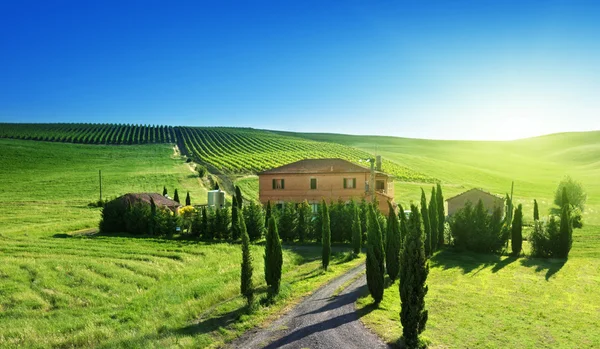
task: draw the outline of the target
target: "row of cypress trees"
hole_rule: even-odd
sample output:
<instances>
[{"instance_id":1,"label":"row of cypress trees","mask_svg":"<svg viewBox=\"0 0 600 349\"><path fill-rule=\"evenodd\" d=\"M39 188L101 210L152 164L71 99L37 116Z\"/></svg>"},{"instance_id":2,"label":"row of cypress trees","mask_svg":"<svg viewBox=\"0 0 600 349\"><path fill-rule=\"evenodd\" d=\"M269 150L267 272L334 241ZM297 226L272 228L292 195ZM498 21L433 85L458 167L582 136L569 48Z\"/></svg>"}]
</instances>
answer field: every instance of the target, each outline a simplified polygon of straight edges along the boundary
<instances>
[{"instance_id":1,"label":"row of cypress trees","mask_svg":"<svg viewBox=\"0 0 600 349\"><path fill-rule=\"evenodd\" d=\"M174 193L173 200L179 203L181 203L179 196L178 190L176 189L175 188ZM189 191L188 191L186 196L185 203L186 206L190 206L191 204L191 199ZM168 194L168 190L167 190L166 186L164 186L162 195L165 196Z\"/></svg>"}]
</instances>

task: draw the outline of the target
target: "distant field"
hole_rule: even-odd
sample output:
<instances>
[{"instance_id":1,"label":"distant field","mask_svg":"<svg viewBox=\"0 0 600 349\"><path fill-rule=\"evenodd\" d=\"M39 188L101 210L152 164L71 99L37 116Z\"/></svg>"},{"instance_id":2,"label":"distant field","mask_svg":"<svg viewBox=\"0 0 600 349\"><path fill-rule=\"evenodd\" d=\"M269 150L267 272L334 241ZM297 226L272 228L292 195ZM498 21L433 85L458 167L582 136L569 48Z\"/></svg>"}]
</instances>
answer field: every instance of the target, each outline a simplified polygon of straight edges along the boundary
<instances>
[{"instance_id":1,"label":"distant field","mask_svg":"<svg viewBox=\"0 0 600 349\"><path fill-rule=\"evenodd\" d=\"M98 124L0 124L0 138L5 138L91 144L104 144L121 145L161 143L177 144L182 153L191 157L198 162L208 165L210 170L230 174L250 174L307 158L341 158L357 163L372 156L368 153L351 147L325 141L315 141L297 137L285 136L266 130L259 130L248 128L220 127L186 127ZM383 169L406 181L434 182L434 178L387 160L383 164Z\"/></svg>"},{"instance_id":2,"label":"distant field","mask_svg":"<svg viewBox=\"0 0 600 349\"><path fill-rule=\"evenodd\" d=\"M600 348L600 332L598 328L600 317L600 231L597 225L574 231L574 245L568 260L502 257L488 254L456 253L449 250L437 253L430 261L430 272L427 282L429 290L426 300L429 317L426 331L422 334L431 340L433 348ZM361 320L389 342L396 342L402 333L399 317L400 305L398 281L386 289L383 301L378 309L372 310L370 295L359 300L357 307L369 309Z\"/></svg>"},{"instance_id":3,"label":"distant field","mask_svg":"<svg viewBox=\"0 0 600 349\"><path fill-rule=\"evenodd\" d=\"M281 133L287 135L319 141L324 140L358 148L370 152L380 154L385 158L419 172L441 180L446 198L476 186L493 193L502 194L510 191L511 181L516 181L514 194L516 203L523 203L526 219L532 216L533 199L537 199L542 212L547 212L552 205L555 190L559 182L566 174L583 183L588 195L587 205L584 215L585 222L600 226L600 131L589 132L559 134L508 142L461 141L443 141L374 136L360 136L327 134ZM396 201L406 204L419 199L420 187L430 190L431 184L414 184L396 182Z\"/></svg>"},{"instance_id":4,"label":"distant field","mask_svg":"<svg viewBox=\"0 0 600 349\"><path fill-rule=\"evenodd\" d=\"M103 179L103 198L115 197L128 192L162 192L163 186L167 186L170 195L177 188L182 199L189 190L193 203L206 203L206 190L198 181L197 177L181 159L173 158L173 148L167 144L136 146L114 146L71 144L0 139L0 235L25 234L32 236L45 236L49 234L69 232L85 228L96 227L100 218L100 208L88 208L88 204L99 199L99 189L98 170L102 169Z\"/></svg>"}]
</instances>

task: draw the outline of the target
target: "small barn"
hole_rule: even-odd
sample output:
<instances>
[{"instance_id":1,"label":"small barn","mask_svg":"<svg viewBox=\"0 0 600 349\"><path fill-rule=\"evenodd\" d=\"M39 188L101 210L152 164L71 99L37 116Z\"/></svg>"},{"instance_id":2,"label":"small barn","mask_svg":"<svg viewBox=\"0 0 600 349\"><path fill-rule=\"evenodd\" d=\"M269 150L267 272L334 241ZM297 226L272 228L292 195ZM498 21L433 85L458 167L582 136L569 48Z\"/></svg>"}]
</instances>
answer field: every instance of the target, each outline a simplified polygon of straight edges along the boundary
<instances>
[{"instance_id":1,"label":"small barn","mask_svg":"<svg viewBox=\"0 0 600 349\"><path fill-rule=\"evenodd\" d=\"M149 205L152 199L157 207L165 207L169 209L175 213L178 213L179 208L182 206L180 203L158 193L128 193L116 199L132 205L141 202L146 203Z\"/></svg>"},{"instance_id":2,"label":"small barn","mask_svg":"<svg viewBox=\"0 0 600 349\"><path fill-rule=\"evenodd\" d=\"M470 202L474 205L476 205L480 199L485 207L490 213L497 207L504 208L504 197L493 194L478 188L474 188L450 198L445 201L446 205L446 212L448 216L450 216L465 206L466 202Z\"/></svg>"}]
</instances>

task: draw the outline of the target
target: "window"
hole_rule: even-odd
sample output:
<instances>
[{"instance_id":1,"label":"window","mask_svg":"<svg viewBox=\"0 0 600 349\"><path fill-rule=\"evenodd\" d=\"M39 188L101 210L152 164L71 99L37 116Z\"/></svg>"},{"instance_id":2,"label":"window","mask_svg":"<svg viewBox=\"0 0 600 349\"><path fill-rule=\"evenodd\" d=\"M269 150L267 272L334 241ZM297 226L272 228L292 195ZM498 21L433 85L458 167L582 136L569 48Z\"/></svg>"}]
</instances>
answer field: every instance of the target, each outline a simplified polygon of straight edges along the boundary
<instances>
[{"instance_id":1,"label":"window","mask_svg":"<svg viewBox=\"0 0 600 349\"><path fill-rule=\"evenodd\" d=\"M273 179L272 182L272 189L284 189L284 179Z\"/></svg>"},{"instance_id":2,"label":"window","mask_svg":"<svg viewBox=\"0 0 600 349\"><path fill-rule=\"evenodd\" d=\"M344 189L355 189L356 187L356 178L344 178L343 181L343 185Z\"/></svg>"},{"instance_id":3,"label":"window","mask_svg":"<svg viewBox=\"0 0 600 349\"><path fill-rule=\"evenodd\" d=\"M315 178L311 178L310 181L310 189L312 190L317 189L317 179Z\"/></svg>"},{"instance_id":4,"label":"window","mask_svg":"<svg viewBox=\"0 0 600 349\"><path fill-rule=\"evenodd\" d=\"M385 181L381 180L377 180L376 183L376 190L385 190Z\"/></svg>"}]
</instances>

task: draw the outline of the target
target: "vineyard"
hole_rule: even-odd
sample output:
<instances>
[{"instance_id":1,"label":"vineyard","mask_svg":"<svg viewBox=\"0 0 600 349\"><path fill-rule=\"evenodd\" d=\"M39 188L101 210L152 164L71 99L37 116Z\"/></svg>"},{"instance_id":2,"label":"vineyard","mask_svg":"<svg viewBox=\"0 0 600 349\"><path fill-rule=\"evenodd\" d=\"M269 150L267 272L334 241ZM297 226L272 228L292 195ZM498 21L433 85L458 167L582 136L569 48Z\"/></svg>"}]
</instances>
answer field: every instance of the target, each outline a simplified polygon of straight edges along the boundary
<instances>
[{"instance_id":1,"label":"vineyard","mask_svg":"<svg viewBox=\"0 0 600 349\"><path fill-rule=\"evenodd\" d=\"M311 140L303 138L279 134L270 131L245 128L217 127L184 127L112 124L0 124L0 138L92 144L118 145L160 143L174 143L178 145L182 153L200 163L208 165L211 170L226 174L247 174L254 173L296 161L309 158L340 158L357 163L362 159L372 158L372 154L352 147L335 143ZM434 178L424 175L383 158L382 171L395 175L399 180L418 182L433 182Z\"/></svg>"}]
</instances>

